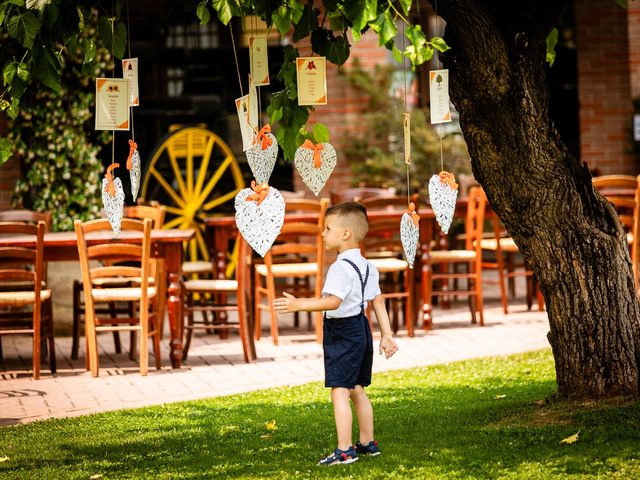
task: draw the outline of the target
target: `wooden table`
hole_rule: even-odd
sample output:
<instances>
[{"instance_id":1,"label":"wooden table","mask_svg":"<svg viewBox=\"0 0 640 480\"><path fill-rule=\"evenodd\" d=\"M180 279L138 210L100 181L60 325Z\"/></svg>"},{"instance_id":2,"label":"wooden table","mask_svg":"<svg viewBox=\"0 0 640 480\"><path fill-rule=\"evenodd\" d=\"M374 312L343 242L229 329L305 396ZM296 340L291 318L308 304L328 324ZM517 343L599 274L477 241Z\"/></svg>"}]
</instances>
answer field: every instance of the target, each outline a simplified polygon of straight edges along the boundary
<instances>
[{"instance_id":1,"label":"wooden table","mask_svg":"<svg viewBox=\"0 0 640 480\"><path fill-rule=\"evenodd\" d=\"M170 334L171 362L173 368L180 368L182 359L182 346L183 326L181 268L183 260L183 242L190 240L195 234L194 229L178 230L151 230L151 258L163 259L168 285L168 297L167 302L170 327ZM76 232L52 232L44 234L44 261L71 261L79 259ZM121 242L142 243L142 234L138 232L124 231L117 237L100 232L95 232L87 235L87 241L89 245L98 241L112 240L114 242ZM0 247L7 246L35 246L35 241L32 237L16 236L0 238Z\"/></svg>"},{"instance_id":2,"label":"wooden table","mask_svg":"<svg viewBox=\"0 0 640 480\"><path fill-rule=\"evenodd\" d=\"M212 245L211 258L217 258L216 271L218 278L224 278L226 255L217 255L218 252L228 252L230 248L230 241L239 234L235 223L235 217L230 216L205 217L204 222L211 233ZM414 267L420 274L422 283L430 269L429 255L430 245L436 230L436 221L434 212L429 208L424 208L419 211L420 219L420 237ZM368 211L368 217L370 221L381 220L398 220L398 228L403 211L395 209ZM317 217L312 214L299 213L301 214L289 214L285 216L286 221L297 222L311 221ZM431 305L425 302L425 298L421 294L422 302L421 315L424 325L430 325L431 317Z\"/></svg>"}]
</instances>

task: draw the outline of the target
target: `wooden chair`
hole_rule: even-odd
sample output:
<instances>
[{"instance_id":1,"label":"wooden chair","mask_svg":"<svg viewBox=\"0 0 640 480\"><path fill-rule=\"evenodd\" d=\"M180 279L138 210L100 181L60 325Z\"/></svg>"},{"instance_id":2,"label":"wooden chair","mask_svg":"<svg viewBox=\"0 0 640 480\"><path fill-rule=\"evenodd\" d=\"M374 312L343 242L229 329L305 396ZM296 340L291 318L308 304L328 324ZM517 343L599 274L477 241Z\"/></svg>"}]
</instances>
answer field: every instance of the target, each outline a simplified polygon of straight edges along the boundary
<instances>
[{"instance_id":1,"label":"wooden chair","mask_svg":"<svg viewBox=\"0 0 640 480\"><path fill-rule=\"evenodd\" d=\"M322 287L324 258L324 243L322 235L326 210L329 202L325 197L320 200L289 200L286 204L284 225L276 241L264 258L264 263L255 265L254 309L255 327L255 338L259 340L261 333L260 322L262 309L270 312L270 330L274 344L278 344L278 318L273 305L276 295L284 290L297 296L320 296ZM322 335L322 312L314 312L316 338L320 339ZM276 281L294 278L294 283L276 288ZM294 215L311 212L315 215L306 215L311 221L305 221ZM268 304L261 303L265 296Z\"/></svg>"},{"instance_id":2,"label":"wooden chair","mask_svg":"<svg viewBox=\"0 0 640 480\"><path fill-rule=\"evenodd\" d=\"M79 342L81 327L84 323L85 307L83 297L83 284L81 280L73 280L73 310L71 359L78 359ZM151 219L153 229L163 228L166 210L164 206L156 203L155 205L137 205L124 207L123 217L142 220L146 218ZM151 260L150 275L158 289L156 297L156 310L160 324L160 336L162 339L164 314L166 302L166 283L161 262L157 260ZM128 302L123 306L112 302L103 307L96 307L96 314L108 314L115 318L121 313L130 317L134 315L133 311L134 307L133 302ZM129 281L120 279L102 279L101 284L110 283L110 287L121 286L129 286ZM130 331L130 346L129 355L132 361L135 357L136 331ZM121 353L122 349L118 330L113 332L114 344L116 353ZM89 367L87 357L87 368Z\"/></svg>"},{"instance_id":3,"label":"wooden chair","mask_svg":"<svg viewBox=\"0 0 640 480\"><path fill-rule=\"evenodd\" d=\"M479 317L479 324L484 325L483 312L482 279L482 258L481 241L482 237L486 202L486 197L481 187L472 187L469 192L465 224L466 236L464 249L456 250L431 250L429 256L429 268L423 269L422 284L424 301L431 307L433 296L468 296L472 319L472 323L476 323L476 313ZM468 288L464 290L457 289L453 290L449 289L449 281L454 279L466 279ZM466 271L461 273L454 267L459 264L466 266ZM435 272L433 267L437 265L443 266L443 271ZM436 283L443 283L443 288L439 289L433 288ZM426 324L423 328L428 329L432 325ZM454 266L451 272L449 266Z\"/></svg>"},{"instance_id":4,"label":"wooden chair","mask_svg":"<svg viewBox=\"0 0 640 480\"><path fill-rule=\"evenodd\" d=\"M534 294L536 295L539 311L544 311L544 301L533 272L524 261L517 262L516 257L520 254L519 249L512 238L507 233L498 217L494 213L490 217L493 233L492 238L483 238L480 242L483 252L492 252L494 260L483 258L482 269L497 269L498 277L497 283L499 287L503 312L508 315L508 306L507 285L509 289L509 294L515 297L515 278L524 277L526 281L526 302L528 311L532 308Z\"/></svg>"},{"instance_id":5,"label":"wooden chair","mask_svg":"<svg viewBox=\"0 0 640 480\"><path fill-rule=\"evenodd\" d=\"M632 175L603 175L601 176L596 176L592 178L592 184L601 194L607 198L612 197L634 197L638 182L637 177Z\"/></svg>"},{"instance_id":6,"label":"wooden chair","mask_svg":"<svg viewBox=\"0 0 640 480\"><path fill-rule=\"evenodd\" d=\"M330 192L330 200L332 205L343 202L350 201L359 201L367 198L382 196L392 196L396 193L395 188L373 187L353 187Z\"/></svg>"},{"instance_id":7,"label":"wooden chair","mask_svg":"<svg viewBox=\"0 0 640 480\"><path fill-rule=\"evenodd\" d=\"M98 376L97 334L101 332L126 331L139 331L139 363L140 373L145 376L148 372L148 337L152 335L156 369L161 369L159 323L156 311L149 311L157 294L157 288L150 285L151 266L150 257L150 238L152 222L149 218L142 221L124 218L121 225L122 232L134 231L142 234L142 244L129 243L113 238L111 226L106 218L83 222L76 220L74 224L78 240L78 248L83 282L85 305L85 336L87 343L87 355L92 376ZM119 301L135 302L139 305L138 314L127 318L110 316L105 317L97 316L95 305ZM122 282L113 287L110 282L100 282L104 279L122 278ZM125 261L135 262L138 266L122 265L118 263ZM103 262L98 266L91 266L90 261ZM97 238L90 243L86 240L92 235ZM121 286L132 282L136 286Z\"/></svg>"},{"instance_id":8,"label":"wooden chair","mask_svg":"<svg viewBox=\"0 0 640 480\"><path fill-rule=\"evenodd\" d=\"M238 262L235 279L188 279L184 281L184 314L187 319L184 329L186 337L183 349L183 360L187 359L194 330L208 330L213 327L217 330L238 330L243 349L244 361L248 363L255 359L251 345L251 332L248 326L249 305L246 298L250 288L250 278L249 267L251 260L248 244L239 236ZM207 320L206 312L222 313L226 315L216 315L212 324ZM227 312L237 311L237 322L230 322ZM203 315L201 321L195 317L195 312L199 312ZM218 252L219 255L226 255L226 252ZM231 297L235 297L235 302L230 301Z\"/></svg>"},{"instance_id":9,"label":"wooden chair","mask_svg":"<svg viewBox=\"0 0 640 480\"><path fill-rule=\"evenodd\" d=\"M391 317L393 331L397 333L399 326L399 302L404 302L404 319L408 336L414 336L414 319L416 315L414 308L415 287L414 270L403 257L403 249L400 237L400 222L395 219L387 219L373 220L369 219L369 231L361 244L361 250L370 263L376 267L380 274L380 283L381 291ZM407 207L407 200L405 196L403 205ZM367 318L371 319L370 311Z\"/></svg>"},{"instance_id":10,"label":"wooden chair","mask_svg":"<svg viewBox=\"0 0 640 480\"><path fill-rule=\"evenodd\" d=\"M379 210L402 211L407 210L409 202L413 202L417 209L418 208L419 200L419 195L415 193L408 197L405 195L386 195L363 198L359 198L357 201L363 205L368 211Z\"/></svg>"},{"instance_id":11,"label":"wooden chair","mask_svg":"<svg viewBox=\"0 0 640 480\"><path fill-rule=\"evenodd\" d=\"M51 290L46 288L43 275L44 269L44 243L45 222L39 220L36 225L23 222L0 222L0 235L26 235L33 237L34 247L0 247L0 283L3 287L0 293L0 336L12 334L30 334L33 338L32 358L33 366L33 377L37 380L40 376L41 352L41 339L48 338L49 364L52 375L56 370L56 363L51 298ZM23 311L30 308L30 313Z\"/></svg>"}]
</instances>

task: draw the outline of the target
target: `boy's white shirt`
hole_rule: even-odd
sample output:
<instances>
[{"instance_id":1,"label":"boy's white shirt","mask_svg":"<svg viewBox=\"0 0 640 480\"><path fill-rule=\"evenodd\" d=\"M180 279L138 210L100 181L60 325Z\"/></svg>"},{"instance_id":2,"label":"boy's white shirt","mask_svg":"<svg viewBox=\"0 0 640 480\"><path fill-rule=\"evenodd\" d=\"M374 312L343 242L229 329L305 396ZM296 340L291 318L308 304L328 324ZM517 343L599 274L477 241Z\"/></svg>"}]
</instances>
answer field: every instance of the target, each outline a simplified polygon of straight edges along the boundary
<instances>
[{"instance_id":1,"label":"boy's white shirt","mask_svg":"<svg viewBox=\"0 0 640 480\"><path fill-rule=\"evenodd\" d=\"M329 267L322 292L322 296L333 295L343 300L340 306L337 310L326 311L327 318L339 318L353 316L360 313L362 298L362 291L359 277L353 266L342 259L347 259L353 262L360 270L364 281L367 265L369 265L369 276L365 286L364 298L366 309L367 302L372 300L381 293L379 285L379 271L362 256L359 249L353 248L339 254L336 261Z\"/></svg>"}]
</instances>

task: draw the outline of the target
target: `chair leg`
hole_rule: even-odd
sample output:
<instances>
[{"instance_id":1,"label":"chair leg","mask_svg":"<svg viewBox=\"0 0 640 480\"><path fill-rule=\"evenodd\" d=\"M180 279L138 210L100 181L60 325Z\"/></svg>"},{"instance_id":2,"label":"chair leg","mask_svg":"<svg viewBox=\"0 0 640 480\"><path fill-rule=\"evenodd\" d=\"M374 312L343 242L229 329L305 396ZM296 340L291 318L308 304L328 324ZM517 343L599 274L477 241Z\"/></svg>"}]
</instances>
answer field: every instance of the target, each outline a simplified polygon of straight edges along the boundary
<instances>
[{"instance_id":1,"label":"chair leg","mask_svg":"<svg viewBox=\"0 0 640 480\"><path fill-rule=\"evenodd\" d=\"M77 360L78 356L80 329L80 323L81 297L82 283L78 281L73 281L73 312L72 335L72 339L71 360Z\"/></svg>"},{"instance_id":2,"label":"chair leg","mask_svg":"<svg viewBox=\"0 0 640 480\"><path fill-rule=\"evenodd\" d=\"M404 273L405 283L405 293L408 295L405 298L405 303L404 318L407 331L407 335L410 337L414 337L413 321L414 317L413 302L414 274L414 269L410 269Z\"/></svg>"},{"instance_id":3,"label":"chair leg","mask_svg":"<svg viewBox=\"0 0 640 480\"><path fill-rule=\"evenodd\" d=\"M98 363L99 359L97 348L97 341L95 328L94 313L85 308L85 337L87 345L87 350L86 357L91 374L94 377L98 377L99 367Z\"/></svg>"},{"instance_id":4,"label":"chair leg","mask_svg":"<svg viewBox=\"0 0 640 480\"><path fill-rule=\"evenodd\" d=\"M142 300L139 304L140 333L139 338L139 360L140 374L145 377L148 373L148 352L149 324L148 305L142 305Z\"/></svg>"},{"instance_id":5,"label":"chair leg","mask_svg":"<svg viewBox=\"0 0 640 480\"><path fill-rule=\"evenodd\" d=\"M42 313L41 309L41 305L37 301L33 311L33 350L32 354L33 370L33 379L40 379L41 352L40 354L41 346L41 317ZM40 308L36 308L37 305Z\"/></svg>"},{"instance_id":6,"label":"chair leg","mask_svg":"<svg viewBox=\"0 0 640 480\"><path fill-rule=\"evenodd\" d=\"M130 336L129 355L129 359L133 361L136 356L136 350L137 340L136 336L137 332L134 330L129 331ZM135 307L134 302L128 302L128 314L130 318L133 318L135 314Z\"/></svg>"},{"instance_id":7,"label":"chair leg","mask_svg":"<svg viewBox=\"0 0 640 480\"><path fill-rule=\"evenodd\" d=\"M184 328L186 337L183 347L183 353L182 360L184 361L187 359L191 341L193 332L194 318L194 314L192 310L188 310L187 319L187 325L185 329ZM186 308L190 308L192 306L193 298L189 294Z\"/></svg>"},{"instance_id":8,"label":"chair leg","mask_svg":"<svg viewBox=\"0 0 640 480\"><path fill-rule=\"evenodd\" d=\"M501 300L502 305L504 314L508 314L508 302L505 281L505 267L504 258L501 250L496 250L495 253L497 265L498 274L498 278Z\"/></svg>"},{"instance_id":9,"label":"chair leg","mask_svg":"<svg viewBox=\"0 0 640 480\"><path fill-rule=\"evenodd\" d=\"M484 327L483 302L482 279L482 269L480 265L476 265L475 270L475 278L474 285L476 292L476 302L475 302L478 313L479 319L479 325Z\"/></svg>"},{"instance_id":10,"label":"chair leg","mask_svg":"<svg viewBox=\"0 0 640 480\"><path fill-rule=\"evenodd\" d=\"M278 345L279 337L278 323L278 319L277 314L273 305L276 296L275 291L275 280L273 276L269 276L271 277L267 277L267 295L268 307L270 314L271 334L274 345Z\"/></svg>"},{"instance_id":11,"label":"chair leg","mask_svg":"<svg viewBox=\"0 0 640 480\"><path fill-rule=\"evenodd\" d=\"M115 331L113 333L114 344L116 353L119 354L122 352L120 339L119 332ZM109 314L111 318L116 318L117 316L117 312L115 302L109 302L108 306L109 310Z\"/></svg>"},{"instance_id":12,"label":"chair leg","mask_svg":"<svg viewBox=\"0 0 640 480\"><path fill-rule=\"evenodd\" d=\"M52 304L52 299L50 298L45 302L44 306L46 309L46 314L47 332L49 347L49 365L51 373L55 374L57 370L54 333L53 313Z\"/></svg>"},{"instance_id":13,"label":"chair leg","mask_svg":"<svg viewBox=\"0 0 640 480\"><path fill-rule=\"evenodd\" d=\"M254 277L254 283L255 287L254 294L254 332L253 332L255 340L260 340L261 336L261 311L260 307L262 300L262 293L260 289L262 283L260 275L256 271Z\"/></svg>"},{"instance_id":14,"label":"chair leg","mask_svg":"<svg viewBox=\"0 0 640 480\"><path fill-rule=\"evenodd\" d=\"M155 319L154 326L153 342L153 346L155 361L155 365L157 370L161 370L162 367L161 362L160 336L160 328L159 321L158 317L154 315Z\"/></svg>"}]
</instances>

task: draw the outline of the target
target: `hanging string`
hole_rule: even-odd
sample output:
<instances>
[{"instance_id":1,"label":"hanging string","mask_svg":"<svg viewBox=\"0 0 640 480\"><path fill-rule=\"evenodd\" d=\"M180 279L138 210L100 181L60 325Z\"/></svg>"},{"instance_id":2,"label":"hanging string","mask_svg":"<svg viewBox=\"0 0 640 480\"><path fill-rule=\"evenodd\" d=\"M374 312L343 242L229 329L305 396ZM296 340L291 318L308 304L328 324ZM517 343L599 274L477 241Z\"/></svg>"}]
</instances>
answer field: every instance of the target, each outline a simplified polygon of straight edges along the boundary
<instances>
[{"instance_id":1,"label":"hanging string","mask_svg":"<svg viewBox=\"0 0 640 480\"><path fill-rule=\"evenodd\" d=\"M442 125L438 123L437 127L440 143L440 153L441 167L440 171L444 171L443 150L443 146ZM435 0L434 4L434 8L436 17L436 32L439 33L438 21L439 19L438 13L437 0ZM440 69L441 65L440 64L438 51L436 48L435 51L436 69Z\"/></svg>"},{"instance_id":2,"label":"hanging string","mask_svg":"<svg viewBox=\"0 0 640 480\"><path fill-rule=\"evenodd\" d=\"M130 28L129 5L129 0L126 0L127 25L127 34L128 54L128 58L131 59L131 39ZM132 141L135 142L134 119L133 111L134 112L133 106L130 106L131 127L131 131ZM129 95L131 98L131 91ZM124 71L123 74L124 77Z\"/></svg>"},{"instance_id":3,"label":"hanging string","mask_svg":"<svg viewBox=\"0 0 640 480\"><path fill-rule=\"evenodd\" d=\"M258 106L258 132L262 128L261 103L261 90L260 86L256 86L256 90ZM258 24L257 16L253 15L251 18L251 34L254 38L257 34ZM254 63L253 55L251 55L252 67L254 67L253 61ZM252 78L252 82L256 80Z\"/></svg>"},{"instance_id":4,"label":"hanging string","mask_svg":"<svg viewBox=\"0 0 640 480\"><path fill-rule=\"evenodd\" d=\"M238 78L241 96L244 96L242 85L241 77L240 73L238 60L233 31L232 28L232 23L230 20L229 24L233 53L234 55Z\"/></svg>"},{"instance_id":5,"label":"hanging string","mask_svg":"<svg viewBox=\"0 0 640 480\"><path fill-rule=\"evenodd\" d=\"M406 61L404 56L402 60L403 82L403 94L404 98L403 101L403 130L404 128L404 116L407 112L407 91L406 68ZM411 201L410 174L409 169L409 164L405 163L406 169L407 191L407 205L409 205ZM405 48L405 22L402 22L402 50L404 54ZM405 149L406 147L406 141L405 143ZM406 158L406 151L405 156Z\"/></svg>"},{"instance_id":6,"label":"hanging string","mask_svg":"<svg viewBox=\"0 0 640 480\"><path fill-rule=\"evenodd\" d=\"M112 34L111 43L111 48L112 70L112 78L115 78L115 66L114 43L114 24L115 18L112 16L110 19L111 25L111 36ZM115 162L115 130L112 130L112 156L111 163L114 164ZM111 10L113 15L113 1Z\"/></svg>"}]
</instances>

